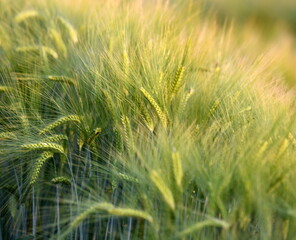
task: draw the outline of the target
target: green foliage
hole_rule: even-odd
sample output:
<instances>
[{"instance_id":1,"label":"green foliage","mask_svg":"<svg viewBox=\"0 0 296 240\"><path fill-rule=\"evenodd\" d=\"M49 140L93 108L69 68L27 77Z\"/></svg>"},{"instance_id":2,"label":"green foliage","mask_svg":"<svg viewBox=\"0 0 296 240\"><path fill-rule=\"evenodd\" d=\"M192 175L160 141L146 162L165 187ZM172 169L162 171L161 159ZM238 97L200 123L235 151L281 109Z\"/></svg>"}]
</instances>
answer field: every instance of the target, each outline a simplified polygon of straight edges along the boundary
<instances>
[{"instance_id":1,"label":"green foliage","mask_svg":"<svg viewBox=\"0 0 296 240\"><path fill-rule=\"evenodd\" d=\"M249 29L251 25L220 26L215 15L200 16L204 6L195 1L105 1L101 0L71 1L44 1L0 0L0 78L0 239L224 239L293 239L296 234L296 198L294 184L296 180L296 152L295 97L294 90L285 88L286 76L281 73L287 68L292 80L296 70L288 64L293 58L290 52L289 35L281 32L268 41ZM278 48L278 39L281 35L285 44ZM259 38L256 47L249 40ZM278 59L285 59L278 66Z\"/></svg>"}]
</instances>

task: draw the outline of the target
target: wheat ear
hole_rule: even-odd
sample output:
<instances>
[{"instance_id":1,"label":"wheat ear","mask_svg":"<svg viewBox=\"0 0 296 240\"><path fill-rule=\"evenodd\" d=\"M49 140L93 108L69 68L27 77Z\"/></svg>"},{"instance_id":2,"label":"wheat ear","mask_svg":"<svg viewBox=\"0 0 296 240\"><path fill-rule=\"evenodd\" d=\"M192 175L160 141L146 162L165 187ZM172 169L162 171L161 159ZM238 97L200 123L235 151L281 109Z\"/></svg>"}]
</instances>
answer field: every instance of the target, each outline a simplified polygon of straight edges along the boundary
<instances>
[{"instance_id":1,"label":"wheat ear","mask_svg":"<svg viewBox=\"0 0 296 240\"><path fill-rule=\"evenodd\" d=\"M40 17L40 14L35 10L27 10L29 11L25 11L20 13L15 17L15 21L18 23L20 23L27 20L28 19L33 18Z\"/></svg>"},{"instance_id":2,"label":"wheat ear","mask_svg":"<svg viewBox=\"0 0 296 240\"><path fill-rule=\"evenodd\" d=\"M113 206L112 204L104 202L99 203L95 204L94 205L90 207L85 211L75 218L71 224L71 228L75 228L80 223L90 215L99 211L107 212L108 214L121 217L132 217L141 218L146 220L152 223L153 222L153 218L147 213L143 211L133 209L129 208L118 208Z\"/></svg>"},{"instance_id":3,"label":"wheat ear","mask_svg":"<svg viewBox=\"0 0 296 240\"><path fill-rule=\"evenodd\" d=\"M68 56L67 55L67 48L64 42L60 33L56 30L52 28L52 29L49 30L49 32L50 36L54 43L57 49L61 52L64 57Z\"/></svg>"},{"instance_id":4,"label":"wheat ear","mask_svg":"<svg viewBox=\"0 0 296 240\"><path fill-rule=\"evenodd\" d=\"M66 140L68 140L68 137L65 135L59 134L55 134L57 135L50 136L43 139L42 141L47 142L58 142Z\"/></svg>"},{"instance_id":5,"label":"wheat ear","mask_svg":"<svg viewBox=\"0 0 296 240\"><path fill-rule=\"evenodd\" d=\"M124 128L124 134L125 140L127 144L127 146L129 150L133 149L134 145L134 143L132 131L130 121L128 117L126 116L122 116L121 118L122 124Z\"/></svg>"},{"instance_id":6,"label":"wheat ear","mask_svg":"<svg viewBox=\"0 0 296 240\"><path fill-rule=\"evenodd\" d=\"M176 74L171 86L171 97L172 99L175 94L176 94L180 87L181 87L183 74L185 69L184 66L180 66L177 70Z\"/></svg>"},{"instance_id":7,"label":"wheat ear","mask_svg":"<svg viewBox=\"0 0 296 240\"><path fill-rule=\"evenodd\" d=\"M22 145L22 148L30 151L37 150L48 150L61 153L64 153L64 150L62 146L58 144L45 142L38 142L40 143L32 144L26 144Z\"/></svg>"},{"instance_id":8,"label":"wheat ear","mask_svg":"<svg viewBox=\"0 0 296 240\"><path fill-rule=\"evenodd\" d=\"M166 127L167 125L167 118L165 114L161 109L160 107L151 95L142 87L141 86L140 90L150 103L154 108L163 126Z\"/></svg>"},{"instance_id":9,"label":"wheat ear","mask_svg":"<svg viewBox=\"0 0 296 240\"><path fill-rule=\"evenodd\" d=\"M181 159L179 154L178 152L174 152L172 153L173 167L174 177L177 185L181 190L182 188L183 171Z\"/></svg>"},{"instance_id":10,"label":"wheat ear","mask_svg":"<svg viewBox=\"0 0 296 240\"><path fill-rule=\"evenodd\" d=\"M107 212L112 215L116 216L125 217L134 217L143 219L149 221L151 223L153 222L153 218L147 213L143 211L139 210L137 210L129 208L112 208L107 211Z\"/></svg>"},{"instance_id":11,"label":"wheat ear","mask_svg":"<svg viewBox=\"0 0 296 240\"><path fill-rule=\"evenodd\" d=\"M40 171L42 167L46 161L47 160L53 156L53 153L48 151L47 152L43 152L40 156L41 157L37 158L36 162L33 167L33 170L31 178L30 184L34 184L36 181L39 175Z\"/></svg>"},{"instance_id":12,"label":"wheat ear","mask_svg":"<svg viewBox=\"0 0 296 240\"><path fill-rule=\"evenodd\" d=\"M67 83L71 85L76 85L76 83L74 79L66 76L48 75L50 76L47 76L47 79L52 81L61 82Z\"/></svg>"},{"instance_id":13,"label":"wheat ear","mask_svg":"<svg viewBox=\"0 0 296 240\"><path fill-rule=\"evenodd\" d=\"M58 176L60 177L56 177L51 180L52 183L54 184L58 184L71 185L71 183L70 179L62 176Z\"/></svg>"},{"instance_id":14,"label":"wheat ear","mask_svg":"<svg viewBox=\"0 0 296 240\"><path fill-rule=\"evenodd\" d=\"M68 21L61 17L59 17L58 20L61 24L66 30L68 32L69 36L73 43L77 43L78 41L78 36L77 32L73 26Z\"/></svg>"},{"instance_id":15,"label":"wheat ear","mask_svg":"<svg viewBox=\"0 0 296 240\"><path fill-rule=\"evenodd\" d=\"M189 234L191 234L195 232L200 230L205 227L216 227L229 228L230 224L222 220L216 219L208 219L210 220L205 220L197 223L191 226L190 226L184 230L180 233L178 235L179 237L183 237Z\"/></svg>"},{"instance_id":16,"label":"wheat ear","mask_svg":"<svg viewBox=\"0 0 296 240\"><path fill-rule=\"evenodd\" d=\"M173 210L175 209L175 203L173 195L171 191L167 185L164 182L162 178L158 172L154 170L150 172L150 177L152 181L156 187L160 192L163 198L170 208Z\"/></svg>"},{"instance_id":17,"label":"wheat ear","mask_svg":"<svg viewBox=\"0 0 296 240\"><path fill-rule=\"evenodd\" d=\"M61 125L68 122L72 122L81 123L80 117L77 115L67 115L69 116L62 117L49 125L45 128L40 131L39 134L39 135L44 134Z\"/></svg>"},{"instance_id":18,"label":"wheat ear","mask_svg":"<svg viewBox=\"0 0 296 240\"><path fill-rule=\"evenodd\" d=\"M107 211L112 208L113 208L113 205L109 203L103 202L95 204L93 206L89 207L89 208L74 219L71 224L71 228L75 228L80 223L90 215L99 211Z\"/></svg>"}]
</instances>

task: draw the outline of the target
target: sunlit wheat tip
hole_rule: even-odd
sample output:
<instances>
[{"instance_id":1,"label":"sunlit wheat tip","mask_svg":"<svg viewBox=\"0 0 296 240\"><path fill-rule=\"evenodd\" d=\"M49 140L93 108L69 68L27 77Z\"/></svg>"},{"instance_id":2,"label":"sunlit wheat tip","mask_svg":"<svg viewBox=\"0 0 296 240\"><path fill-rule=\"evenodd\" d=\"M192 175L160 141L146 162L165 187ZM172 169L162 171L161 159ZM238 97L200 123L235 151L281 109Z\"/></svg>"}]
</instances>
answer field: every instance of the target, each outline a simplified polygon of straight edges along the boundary
<instances>
[{"instance_id":1,"label":"sunlit wheat tip","mask_svg":"<svg viewBox=\"0 0 296 240\"><path fill-rule=\"evenodd\" d=\"M40 14L35 10L27 10L29 11L25 11L20 13L15 17L15 21L18 23L20 23L28 19L33 18L40 17Z\"/></svg>"}]
</instances>

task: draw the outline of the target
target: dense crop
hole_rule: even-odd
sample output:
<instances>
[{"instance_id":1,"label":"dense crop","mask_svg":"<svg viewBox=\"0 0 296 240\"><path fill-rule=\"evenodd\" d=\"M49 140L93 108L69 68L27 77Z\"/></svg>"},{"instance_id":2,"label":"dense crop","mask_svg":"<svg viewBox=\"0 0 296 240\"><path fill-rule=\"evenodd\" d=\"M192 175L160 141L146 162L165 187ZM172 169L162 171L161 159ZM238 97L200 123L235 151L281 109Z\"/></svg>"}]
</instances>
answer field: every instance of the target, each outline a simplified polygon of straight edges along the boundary
<instances>
[{"instance_id":1,"label":"dense crop","mask_svg":"<svg viewBox=\"0 0 296 240\"><path fill-rule=\"evenodd\" d=\"M295 83L295 70L290 64L293 35L289 31L275 32L269 41L251 31L248 24L238 26L228 23L217 23L215 16L208 12L206 16L199 14L203 6L194 1L129 1L125 0L99 1L76 1L1 0L0 6L0 239L237 239L294 239L296 235L296 197L294 184L296 180L296 154L295 93L292 87ZM278 45L279 35L284 40ZM257 36L256 44L251 41ZM291 73L288 78L284 73Z\"/></svg>"}]
</instances>

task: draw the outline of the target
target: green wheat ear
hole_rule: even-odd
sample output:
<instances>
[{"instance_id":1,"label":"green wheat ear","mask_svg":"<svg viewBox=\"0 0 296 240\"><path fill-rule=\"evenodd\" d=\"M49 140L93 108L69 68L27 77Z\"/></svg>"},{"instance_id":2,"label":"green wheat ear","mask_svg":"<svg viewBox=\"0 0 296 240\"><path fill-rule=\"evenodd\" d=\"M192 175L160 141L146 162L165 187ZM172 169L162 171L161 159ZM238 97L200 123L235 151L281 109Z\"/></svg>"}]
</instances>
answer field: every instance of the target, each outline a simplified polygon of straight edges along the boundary
<instances>
[{"instance_id":1,"label":"green wheat ear","mask_svg":"<svg viewBox=\"0 0 296 240\"><path fill-rule=\"evenodd\" d=\"M124 134L125 140L127 144L128 149L131 150L134 148L134 144L133 135L130 122L129 118L126 116L122 116L121 118L122 124L124 128Z\"/></svg>"},{"instance_id":2,"label":"green wheat ear","mask_svg":"<svg viewBox=\"0 0 296 240\"><path fill-rule=\"evenodd\" d=\"M171 210L175 210L175 201L172 193L168 186L166 185L164 181L160 175L157 171L153 170L150 174L150 178L154 184L161 194L163 198L167 204L171 209Z\"/></svg>"},{"instance_id":3,"label":"green wheat ear","mask_svg":"<svg viewBox=\"0 0 296 240\"><path fill-rule=\"evenodd\" d=\"M210 220L206 220L198 222L195 224L191 226L190 226L178 234L179 237L184 237L190 234L200 230L206 227L220 227L226 229L230 227L230 224L225 221L218 219L208 219Z\"/></svg>"},{"instance_id":4,"label":"green wheat ear","mask_svg":"<svg viewBox=\"0 0 296 240\"><path fill-rule=\"evenodd\" d=\"M140 89L140 90L146 98L154 108L163 126L166 127L167 125L167 118L165 114L157 103L154 99L149 93L150 92L146 91L142 86Z\"/></svg>"},{"instance_id":5,"label":"green wheat ear","mask_svg":"<svg viewBox=\"0 0 296 240\"><path fill-rule=\"evenodd\" d=\"M53 154L52 152L46 151L41 154L39 158L37 158L35 164L33 166L33 170L31 178L30 184L34 184L36 181L40 173L40 171L42 167L47 160L53 156Z\"/></svg>"},{"instance_id":6,"label":"green wheat ear","mask_svg":"<svg viewBox=\"0 0 296 240\"><path fill-rule=\"evenodd\" d=\"M32 144L25 144L21 145L22 148L29 151L34 151L47 150L55 152L64 153L64 148L60 145L55 143L47 142L38 142L40 143Z\"/></svg>"},{"instance_id":7,"label":"green wheat ear","mask_svg":"<svg viewBox=\"0 0 296 240\"><path fill-rule=\"evenodd\" d=\"M47 142L54 142L67 141L68 139L69 138L65 135L59 134L55 134L57 135L50 136L43 139L42 141Z\"/></svg>"},{"instance_id":8,"label":"green wheat ear","mask_svg":"<svg viewBox=\"0 0 296 240\"><path fill-rule=\"evenodd\" d=\"M61 176L57 177L56 177L51 180L52 183L54 184L58 184L71 185L71 180L68 178Z\"/></svg>"},{"instance_id":9,"label":"green wheat ear","mask_svg":"<svg viewBox=\"0 0 296 240\"><path fill-rule=\"evenodd\" d=\"M143 211L129 208L112 208L107 211L110 215L112 215L120 217L131 217L140 218L149 221L151 224L153 221L153 220L152 216L147 213Z\"/></svg>"},{"instance_id":10,"label":"green wheat ear","mask_svg":"<svg viewBox=\"0 0 296 240\"><path fill-rule=\"evenodd\" d=\"M58 17L58 20L60 23L68 33L69 36L73 43L76 44L78 41L78 36L77 32L74 27L73 27L71 23L68 22L68 21L61 17Z\"/></svg>"},{"instance_id":11,"label":"green wheat ear","mask_svg":"<svg viewBox=\"0 0 296 240\"><path fill-rule=\"evenodd\" d=\"M172 154L173 166L174 177L177 185L179 188L179 189L183 189L182 188L183 173L182 162L180 156L181 155L177 152L173 152Z\"/></svg>"},{"instance_id":12,"label":"green wheat ear","mask_svg":"<svg viewBox=\"0 0 296 240\"><path fill-rule=\"evenodd\" d=\"M90 215L97 212L102 211L109 211L107 210L113 208L113 205L109 203L105 202L101 202L96 204L95 204L87 209L87 210L83 212L73 220L70 226L73 228L77 227L79 224L80 223Z\"/></svg>"},{"instance_id":13,"label":"green wheat ear","mask_svg":"<svg viewBox=\"0 0 296 240\"><path fill-rule=\"evenodd\" d=\"M183 74L185 70L185 67L184 66L180 66L177 70L176 74L171 86L171 98L175 97L174 96L180 88L182 84L182 80Z\"/></svg>"},{"instance_id":14,"label":"green wheat ear","mask_svg":"<svg viewBox=\"0 0 296 240\"><path fill-rule=\"evenodd\" d=\"M293 137L292 133L289 133L288 136L289 141L290 140L294 147L296 147L296 140L294 136Z\"/></svg>"},{"instance_id":15,"label":"green wheat ear","mask_svg":"<svg viewBox=\"0 0 296 240\"><path fill-rule=\"evenodd\" d=\"M153 222L153 218L147 213L143 211L129 208L122 208L116 207L113 205L109 203L105 202L101 202L93 205L83 212L73 220L70 226L73 228L77 227L80 223L92 214L99 212L105 212L111 215L121 217L131 217L140 218L148 221L152 223Z\"/></svg>"},{"instance_id":16,"label":"green wheat ear","mask_svg":"<svg viewBox=\"0 0 296 240\"><path fill-rule=\"evenodd\" d=\"M62 117L49 125L45 128L40 131L39 134L40 135L44 134L61 125L65 123L70 122L81 123L80 117L77 115L67 115L69 116Z\"/></svg>"}]
</instances>

